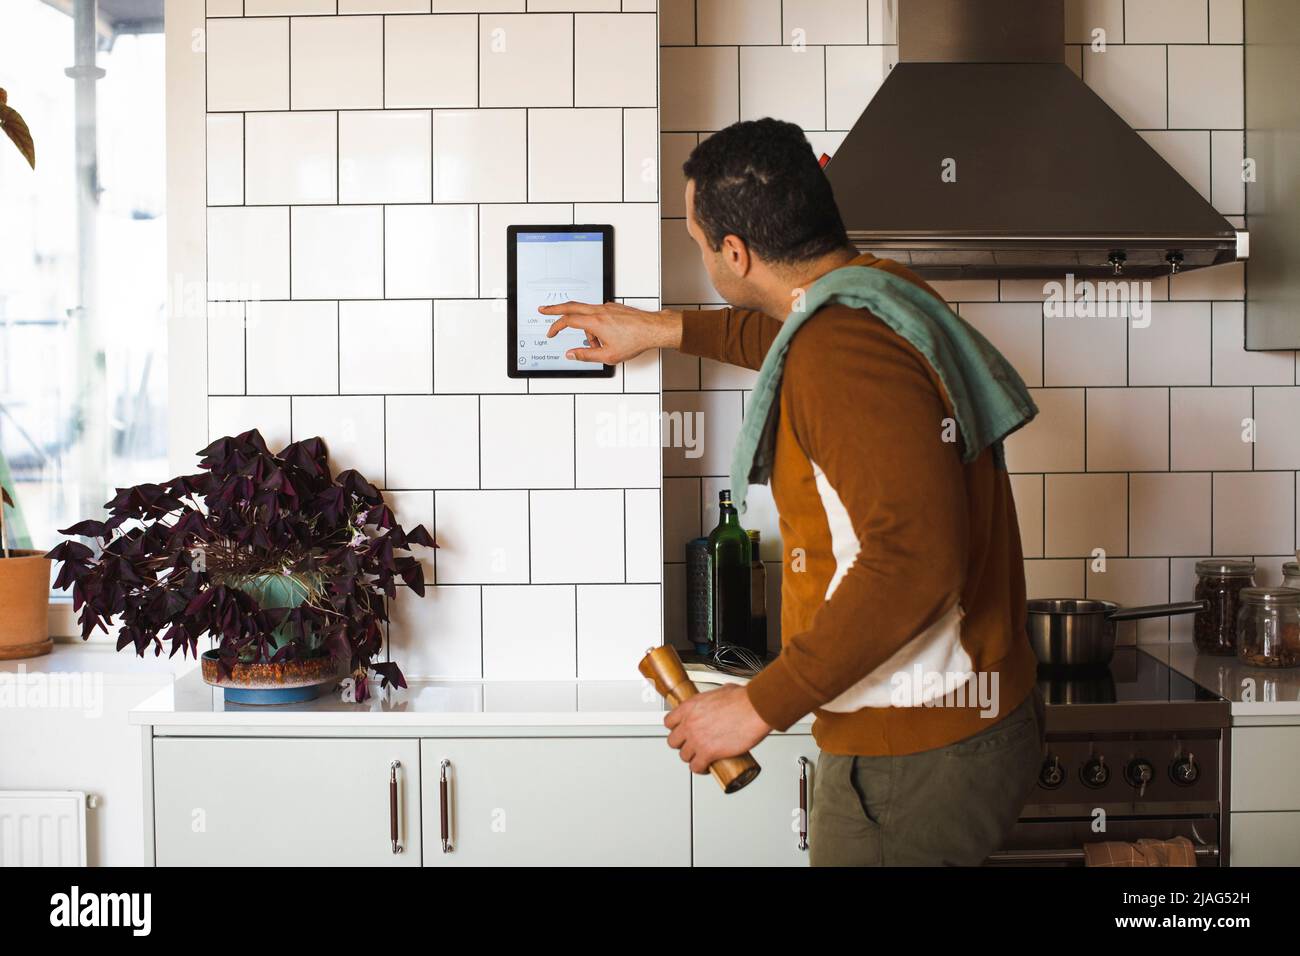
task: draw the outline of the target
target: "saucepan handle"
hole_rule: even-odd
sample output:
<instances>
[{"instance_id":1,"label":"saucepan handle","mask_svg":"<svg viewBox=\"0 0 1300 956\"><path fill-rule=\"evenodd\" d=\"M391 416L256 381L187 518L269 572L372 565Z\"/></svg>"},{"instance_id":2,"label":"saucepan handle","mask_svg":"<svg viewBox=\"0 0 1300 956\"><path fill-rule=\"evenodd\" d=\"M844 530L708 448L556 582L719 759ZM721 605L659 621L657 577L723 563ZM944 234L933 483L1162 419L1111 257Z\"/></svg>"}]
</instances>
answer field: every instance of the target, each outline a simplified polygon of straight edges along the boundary
<instances>
[{"instance_id":1,"label":"saucepan handle","mask_svg":"<svg viewBox=\"0 0 1300 956\"><path fill-rule=\"evenodd\" d=\"M1190 601L1169 604L1155 605L1119 609L1108 615L1110 621L1126 621L1195 613L1205 610L1209 604L1205 601Z\"/></svg>"}]
</instances>

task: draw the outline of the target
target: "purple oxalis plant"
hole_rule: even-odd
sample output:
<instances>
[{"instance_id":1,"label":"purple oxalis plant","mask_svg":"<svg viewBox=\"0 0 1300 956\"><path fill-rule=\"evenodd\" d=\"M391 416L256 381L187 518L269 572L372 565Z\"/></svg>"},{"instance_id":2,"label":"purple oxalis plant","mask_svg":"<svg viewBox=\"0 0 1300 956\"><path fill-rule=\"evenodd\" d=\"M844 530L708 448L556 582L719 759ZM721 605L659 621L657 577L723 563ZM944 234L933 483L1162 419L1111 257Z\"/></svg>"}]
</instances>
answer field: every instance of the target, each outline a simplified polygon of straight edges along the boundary
<instances>
[{"instance_id":1,"label":"purple oxalis plant","mask_svg":"<svg viewBox=\"0 0 1300 956\"><path fill-rule=\"evenodd\" d=\"M59 533L97 539L98 550L69 539L46 555L62 564L54 586L71 589L83 637L119 618L118 651L132 645L140 657L150 645L157 656L168 643L171 654L198 655L198 641L205 633L214 639L221 672L229 675L236 663L285 661L330 655L354 674L357 701L367 699L369 672L379 674L382 687L407 685L396 662L374 661L382 651L382 623L388 621L387 600L395 597L399 580L418 596L424 596L423 567L410 553L411 546L438 547L422 524L404 531L377 488L353 469L331 474L325 442L318 436L289 444L278 454L271 453L257 430L218 439L200 452L200 473L122 489L106 505L108 519L80 521ZM290 576L305 599L296 607L262 607L247 584L274 575Z\"/></svg>"}]
</instances>

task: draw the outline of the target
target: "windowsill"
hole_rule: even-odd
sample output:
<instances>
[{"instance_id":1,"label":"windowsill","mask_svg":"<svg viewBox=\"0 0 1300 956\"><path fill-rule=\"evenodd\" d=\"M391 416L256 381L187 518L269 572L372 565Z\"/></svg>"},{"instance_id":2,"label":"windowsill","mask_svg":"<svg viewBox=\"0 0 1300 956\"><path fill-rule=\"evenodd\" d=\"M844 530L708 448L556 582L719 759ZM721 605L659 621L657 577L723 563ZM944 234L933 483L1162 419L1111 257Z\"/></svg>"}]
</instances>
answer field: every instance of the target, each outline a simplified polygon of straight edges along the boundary
<instances>
[{"instance_id":1,"label":"windowsill","mask_svg":"<svg viewBox=\"0 0 1300 956\"><path fill-rule=\"evenodd\" d=\"M98 629L84 642L80 635L80 627L71 600L50 600L47 618L50 638L56 643L95 644L105 644L116 645L116 627L111 627L108 633Z\"/></svg>"}]
</instances>

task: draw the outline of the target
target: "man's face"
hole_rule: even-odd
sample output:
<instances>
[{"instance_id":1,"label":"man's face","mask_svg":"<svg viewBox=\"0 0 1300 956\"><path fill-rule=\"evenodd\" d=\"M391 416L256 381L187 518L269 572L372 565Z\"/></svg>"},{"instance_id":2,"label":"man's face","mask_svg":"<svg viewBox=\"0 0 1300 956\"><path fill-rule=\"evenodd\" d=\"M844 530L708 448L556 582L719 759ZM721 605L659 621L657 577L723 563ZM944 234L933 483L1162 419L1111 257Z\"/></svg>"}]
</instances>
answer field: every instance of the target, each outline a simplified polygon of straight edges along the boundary
<instances>
[{"instance_id":1,"label":"man's face","mask_svg":"<svg viewBox=\"0 0 1300 956\"><path fill-rule=\"evenodd\" d=\"M756 297L746 276L749 270L748 250L743 253L743 263L738 261L736 252L724 238L722 249L716 250L712 248L707 236L695 217L694 195L695 185L693 180L687 180L685 200L687 216L687 230L699 248L706 271L712 284L725 301L734 306L745 308L758 308Z\"/></svg>"}]
</instances>

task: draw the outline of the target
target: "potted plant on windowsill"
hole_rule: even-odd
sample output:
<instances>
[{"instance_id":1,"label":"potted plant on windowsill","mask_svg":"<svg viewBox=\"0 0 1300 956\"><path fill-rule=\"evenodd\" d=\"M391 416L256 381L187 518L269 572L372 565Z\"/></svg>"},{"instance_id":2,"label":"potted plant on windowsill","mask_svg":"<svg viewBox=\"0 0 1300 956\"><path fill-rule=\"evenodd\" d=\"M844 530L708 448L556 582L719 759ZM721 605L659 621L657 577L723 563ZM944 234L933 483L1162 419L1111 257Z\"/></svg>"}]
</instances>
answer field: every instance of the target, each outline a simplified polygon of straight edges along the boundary
<instances>
[{"instance_id":1,"label":"potted plant on windowsill","mask_svg":"<svg viewBox=\"0 0 1300 956\"><path fill-rule=\"evenodd\" d=\"M41 551L9 547L9 529L6 518L6 509L16 509L15 502L5 485L8 470L0 459L0 661L36 657L49 653L52 648L48 630L48 614L51 562Z\"/></svg>"},{"instance_id":2,"label":"potted plant on windowsill","mask_svg":"<svg viewBox=\"0 0 1300 956\"><path fill-rule=\"evenodd\" d=\"M33 657L49 653L52 647L48 632L48 616L50 561L39 551L9 547L9 530L6 526L6 508L18 509L6 485L10 474L0 458L0 660ZM35 150L31 133L21 115L8 104L6 91L0 87L0 128L14 144L33 169L35 165Z\"/></svg>"},{"instance_id":3,"label":"potted plant on windowsill","mask_svg":"<svg viewBox=\"0 0 1300 956\"><path fill-rule=\"evenodd\" d=\"M407 686L396 662L375 660L383 651L382 623L388 620L386 600L395 597L398 580L423 597L424 569L409 552L412 546L437 547L423 525L405 532L377 489L354 469L331 475L325 443L319 437L296 442L272 455L258 431L218 439L201 452L200 473L120 490L106 506L108 519L81 521L59 533L98 539L98 552L77 541L64 541L48 554L61 564L55 587L71 587L84 638L113 619L120 620L118 650L131 646L141 657L148 648L198 656L198 641L206 635L216 644L201 657L204 680L225 689L227 699L245 703L275 703L308 699L350 673L355 682L355 700L367 699L371 671L380 676L382 685Z\"/></svg>"}]
</instances>

